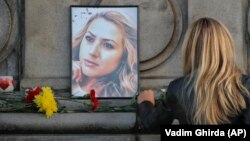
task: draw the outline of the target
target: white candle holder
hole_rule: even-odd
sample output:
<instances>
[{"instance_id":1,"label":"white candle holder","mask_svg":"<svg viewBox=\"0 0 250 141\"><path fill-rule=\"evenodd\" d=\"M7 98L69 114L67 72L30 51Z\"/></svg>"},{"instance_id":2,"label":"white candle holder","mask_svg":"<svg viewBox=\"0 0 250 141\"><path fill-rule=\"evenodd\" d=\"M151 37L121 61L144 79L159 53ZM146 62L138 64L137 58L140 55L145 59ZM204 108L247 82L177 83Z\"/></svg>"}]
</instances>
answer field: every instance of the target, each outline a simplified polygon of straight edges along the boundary
<instances>
[{"instance_id":1,"label":"white candle holder","mask_svg":"<svg viewBox=\"0 0 250 141\"><path fill-rule=\"evenodd\" d=\"M14 89L14 84L13 81L14 83L13 76L0 76L0 91L3 92L12 92Z\"/></svg>"}]
</instances>

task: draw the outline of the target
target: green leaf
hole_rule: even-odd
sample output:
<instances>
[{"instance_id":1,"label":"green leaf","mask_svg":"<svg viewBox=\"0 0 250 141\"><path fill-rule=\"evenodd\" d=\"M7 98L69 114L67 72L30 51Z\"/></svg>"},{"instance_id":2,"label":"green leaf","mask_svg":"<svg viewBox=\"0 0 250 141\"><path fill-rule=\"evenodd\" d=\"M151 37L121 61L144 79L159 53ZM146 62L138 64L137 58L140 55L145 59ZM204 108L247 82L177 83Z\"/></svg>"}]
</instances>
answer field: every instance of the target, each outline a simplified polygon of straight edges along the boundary
<instances>
[{"instance_id":1,"label":"green leaf","mask_svg":"<svg viewBox=\"0 0 250 141\"><path fill-rule=\"evenodd\" d=\"M87 94L82 97L88 99L90 98L90 94Z\"/></svg>"},{"instance_id":2,"label":"green leaf","mask_svg":"<svg viewBox=\"0 0 250 141\"><path fill-rule=\"evenodd\" d=\"M136 96L137 95L133 96L130 102L130 105L136 105L137 99L136 100Z\"/></svg>"}]
</instances>

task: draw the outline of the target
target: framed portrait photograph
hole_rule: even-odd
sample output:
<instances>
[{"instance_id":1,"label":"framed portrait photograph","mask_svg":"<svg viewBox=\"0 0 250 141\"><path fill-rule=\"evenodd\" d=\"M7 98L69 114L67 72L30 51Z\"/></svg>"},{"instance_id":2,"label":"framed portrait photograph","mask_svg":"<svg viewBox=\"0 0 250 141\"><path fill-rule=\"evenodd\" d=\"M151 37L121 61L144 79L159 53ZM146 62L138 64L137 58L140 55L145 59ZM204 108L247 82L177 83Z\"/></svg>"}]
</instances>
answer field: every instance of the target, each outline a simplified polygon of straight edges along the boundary
<instances>
[{"instance_id":1,"label":"framed portrait photograph","mask_svg":"<svg viewBox=\"0 0 250 141\"><path fill-rule=\"evenodd\" d=\"M130 98L137 94L139 90L139 84L138 37L138 6L74 6L70 6L71 14L71 60L72 58L71 67L72 71L71 76L71 93L73 98L80 98L90 93L90 90L94 89L98 98Z\"/></svg>"}]
</instances>

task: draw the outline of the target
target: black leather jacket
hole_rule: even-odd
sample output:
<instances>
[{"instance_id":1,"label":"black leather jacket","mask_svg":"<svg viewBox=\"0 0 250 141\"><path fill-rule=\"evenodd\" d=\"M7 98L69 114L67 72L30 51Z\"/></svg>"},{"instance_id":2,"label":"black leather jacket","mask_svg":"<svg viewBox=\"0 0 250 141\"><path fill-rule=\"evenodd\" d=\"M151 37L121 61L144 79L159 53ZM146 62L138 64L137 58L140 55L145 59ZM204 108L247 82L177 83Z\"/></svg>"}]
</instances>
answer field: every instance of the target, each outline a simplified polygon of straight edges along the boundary
<instances>
[{"instance_id":1,"label":"black leather jacket","mask_svg":"<svg viewBox=\"0 0 250 141\"><path fill-rule=\"evenodd\" d=\"M166 95L166 99L161 104L157 106L153 106L153 104L148 101L145 101L138 105L138 121L142 128L145 129L152 129L157 128L159 129L160 124L172 124L173 120L176 119L179 121L179 124L189 124L188 119L193 117L188 112L187 114L187 109L190 105L192 103L192 99L188 99L182 100L179 98L186 92L183 92L183 86L187 80L185 76L180 78L175 80L170 83L168 87ZM245 99L247 104L247 108L242 110L240 114L239 115L232 118L230 118L231 123L234 124L250 124L250 97L246 97ZM250 92L250 77L245 75L242 76L242 82ZM194 95L193 91L191 94ZM183 102L183 101L187 101L188 102Z\"/></svg>"}]
</instances>

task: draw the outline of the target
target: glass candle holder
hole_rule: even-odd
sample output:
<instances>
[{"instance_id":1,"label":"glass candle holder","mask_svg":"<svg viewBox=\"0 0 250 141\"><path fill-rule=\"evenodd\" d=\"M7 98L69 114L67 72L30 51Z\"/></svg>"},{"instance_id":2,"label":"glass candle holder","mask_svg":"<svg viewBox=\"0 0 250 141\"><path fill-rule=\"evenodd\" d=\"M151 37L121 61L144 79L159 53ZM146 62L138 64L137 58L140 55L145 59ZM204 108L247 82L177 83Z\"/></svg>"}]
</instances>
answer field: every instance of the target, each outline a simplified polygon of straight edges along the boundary
<instances>
[{"instance_id":1,"label":"glass candle holder","mask_svg":"<svg viewBox=\"0 0 250 141\"><path fill-rule=\"evenodd\" d=\"M0 76L0 91L3 92L12 92L14 89L14 84L13 81L14 83L13 76Z\"/></svg>"}]
</instances>

